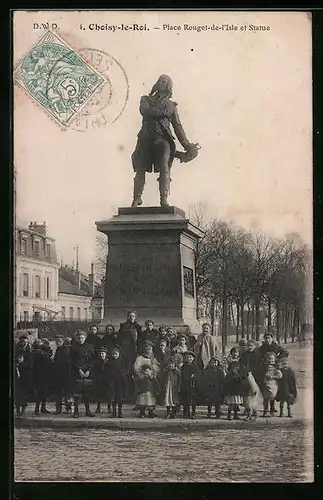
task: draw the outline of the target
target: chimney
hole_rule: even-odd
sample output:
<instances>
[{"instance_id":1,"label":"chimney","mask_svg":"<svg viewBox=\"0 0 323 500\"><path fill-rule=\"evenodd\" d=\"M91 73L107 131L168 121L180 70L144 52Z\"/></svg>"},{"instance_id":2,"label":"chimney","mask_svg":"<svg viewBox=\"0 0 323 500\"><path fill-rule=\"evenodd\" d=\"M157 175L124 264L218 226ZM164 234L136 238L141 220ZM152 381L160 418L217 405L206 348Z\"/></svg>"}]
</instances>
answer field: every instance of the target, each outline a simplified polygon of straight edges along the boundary
<instances>
[{"instance_id":1,"label":"chimney","mask_svg":"<svg viewBox=\"0 0 323 500\"><path fill-rule=\"evenodd\" d=\"M75 270L76 284L76 285L80 290L81 286L81 274L79 270Z\"/></svg>"},{"instance_id":2,"label":"chimney","mask_svg":"<svg viewBox=\"0 0 323 500\"><path fill-rule=\"evenodd\" d=\"M90 295L92 296L94 295L94 291L95 287L94 284L94 264L95 263L91 262L91 274L90 272L89 277Z\"/></svg>"},{"instance_id":3,"label":"chimney","mask_svg":"<svg viewBox=\"0 0 323 500\"><path fill-rule=\"evenodd\" d=\"M36 221L32 222L31 220L29 227L29 229L45 236L46 236L46 224L45 220L43 223L37 223Z\"/></svg>"}]
</instances>

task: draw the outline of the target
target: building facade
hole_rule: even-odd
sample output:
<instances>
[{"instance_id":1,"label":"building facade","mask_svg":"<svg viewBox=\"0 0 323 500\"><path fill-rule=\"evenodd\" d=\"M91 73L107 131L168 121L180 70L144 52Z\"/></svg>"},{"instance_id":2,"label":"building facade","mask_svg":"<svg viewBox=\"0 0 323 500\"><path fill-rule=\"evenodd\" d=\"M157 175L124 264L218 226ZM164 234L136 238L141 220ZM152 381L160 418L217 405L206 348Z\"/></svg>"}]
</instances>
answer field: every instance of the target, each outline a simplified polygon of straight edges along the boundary
<instances>
[{"instance_id":1,"label":"building facade","mask_svg":"<svg viewBox=\"0 0 323 500\"><path fill-rule=\"evenodd\" d=\"M58 312L59 264L57 260L55 240L47 235L46 223L41 224L31 221L28 228L16 227L15 249L16 253L15 280L15 321L27 321L52 319Z\"/></svg>"},{"instance_id":2,"label":"building facade","mask_svg":"<svg viewBox=\"0 0 323 500\"><path fill-rule=\"evenodd\" d=\"M15 325L20 322L28 323L32 322L53 320L62 321L100 321L103 317L103 283L99 283L94 280L94 267L91 263L91 273L86 275L70 266L60 266L58 262L55 240L47 235L46 223L29 222L29 228L16 227L16 239L15 243L16 255L15 278Z\"/></svg>"}]
</instances>

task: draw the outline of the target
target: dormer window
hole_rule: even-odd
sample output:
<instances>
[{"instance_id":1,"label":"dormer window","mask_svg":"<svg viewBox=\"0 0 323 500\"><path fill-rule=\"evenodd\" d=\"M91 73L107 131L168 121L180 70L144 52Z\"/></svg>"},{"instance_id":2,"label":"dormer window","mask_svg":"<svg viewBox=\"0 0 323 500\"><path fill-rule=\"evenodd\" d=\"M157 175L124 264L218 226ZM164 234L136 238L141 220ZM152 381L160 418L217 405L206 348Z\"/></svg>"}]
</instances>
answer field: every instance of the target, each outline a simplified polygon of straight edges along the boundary
<instances>
[{"instance_id":1,"label":"dormer window","mask_svg":"<svg viewBox=\"0 0 323 500\"><path fill-rule=\"evenodd\" d=\"M22 237L21 240L21 254L23 255L27 255L27 239L26 237Z\"/></svg>"},{"instance_id":2,"label":"dormer window","mask_svg":"<svg viewBox=\"0 0 323 500\"><path fill-rule=\"evenodd\" d=\"M38 240L34 240L34 253L35 257L39 257L40 253L40 241Z\"/></svg>"}]
</instances>

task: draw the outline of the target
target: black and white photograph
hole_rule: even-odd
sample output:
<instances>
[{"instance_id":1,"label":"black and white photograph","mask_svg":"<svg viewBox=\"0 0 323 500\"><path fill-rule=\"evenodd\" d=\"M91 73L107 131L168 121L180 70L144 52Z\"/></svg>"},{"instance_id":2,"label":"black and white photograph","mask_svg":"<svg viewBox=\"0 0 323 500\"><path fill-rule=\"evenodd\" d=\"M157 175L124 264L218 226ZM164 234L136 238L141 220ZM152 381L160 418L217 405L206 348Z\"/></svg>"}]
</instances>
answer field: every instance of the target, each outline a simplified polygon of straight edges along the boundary
<instances>
[{"instance_id":1,"label":"black and white photograph","mask_svg":"<svg viewBox=\"0 0 323 500\"><path fill-rule=\"evenodd\" d=\"M312 99L312 17L308 12L173 10L15 10L12 14L13 54L14 300L12 344L12 389L14 482L187 483L310 483L314 481L313 332Z\"/></svg>"}]
</instances>

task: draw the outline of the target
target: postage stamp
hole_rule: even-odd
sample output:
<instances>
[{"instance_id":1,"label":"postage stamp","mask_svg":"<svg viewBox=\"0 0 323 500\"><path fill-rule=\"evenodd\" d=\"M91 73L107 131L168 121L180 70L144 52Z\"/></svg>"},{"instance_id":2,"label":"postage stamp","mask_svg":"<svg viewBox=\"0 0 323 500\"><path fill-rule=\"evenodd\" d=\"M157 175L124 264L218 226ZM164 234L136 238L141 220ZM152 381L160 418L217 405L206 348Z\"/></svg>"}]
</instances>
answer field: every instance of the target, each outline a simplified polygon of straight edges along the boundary
<instances>
[{"instance_id":1,"label":"postage stamp","mask_svg":"<svg viewBox=\"0 0 323 500\"><path fill-rule=\"evenodd\" d=\"M71 120L95 94L105 81L101 75L75 51L55 34L48 31L35 46L25 55L23 59L14 70L14 81L62 125L67 126Z\"/></svg>"},{"instance_id":2,"label":"postage stamp","mask_svg":"<svg viewBox=\"0 0 323 500\"><path fill-rule=\"evenodd\" d=\"M90 48L78 49L78 54L96 70L105 79L105 83L101 85L97 92L93 95L82 109L71 121L69 128L83 132L89 130L96 130L113 123L120 117L124 110L128 101L129 93L129 85L127 75L120 62L110 55L101 50Z\"/></svg>"}]
</instances>

